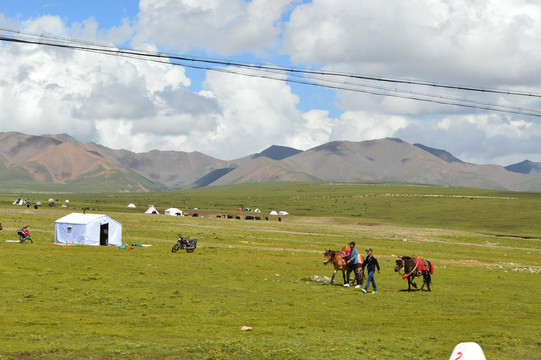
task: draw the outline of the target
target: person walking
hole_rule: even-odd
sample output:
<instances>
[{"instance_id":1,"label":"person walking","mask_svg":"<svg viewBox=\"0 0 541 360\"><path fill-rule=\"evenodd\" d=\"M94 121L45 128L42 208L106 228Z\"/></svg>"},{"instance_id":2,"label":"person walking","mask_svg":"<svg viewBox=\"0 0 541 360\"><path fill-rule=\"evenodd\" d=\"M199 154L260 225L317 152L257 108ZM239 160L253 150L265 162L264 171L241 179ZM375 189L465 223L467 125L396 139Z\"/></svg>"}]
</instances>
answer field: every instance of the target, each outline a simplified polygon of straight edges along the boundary
<instances>
[{"instance_id":1,"label":"person walking","mask_svg":"<svg viewBox=\"0 0 541 360\"><path fill-rule=\"evenodd\" d=\"M365 266L367 267L368 275L367 282L365 288L361 290L365 293L367 293L370 283L372 283L373 289L372 294L377 294L377 287L374 278L376 267L379 275L380 271L380 267L378 261L374 255L373 257L372 248L366 249L367 255L365 260L362 265L363 271Z\"/></svg>"},{"instance_id":2,"label":"person walking","mask_svg":"<svg viewBox=\"0 0 541 360\"><path fill-rule=\"evenodd\" d=\"M355 277L357 280L357 271L356 271L358 264L358 252L356 248L355 247L355 242L351 241L349 245L351 250L349 256L349 260L347 260L348 267L347 274L347 280L346 284L344 284L345 287L349 287L350 275L353 270L353 272Z\"/></svg>"}]
</instances>

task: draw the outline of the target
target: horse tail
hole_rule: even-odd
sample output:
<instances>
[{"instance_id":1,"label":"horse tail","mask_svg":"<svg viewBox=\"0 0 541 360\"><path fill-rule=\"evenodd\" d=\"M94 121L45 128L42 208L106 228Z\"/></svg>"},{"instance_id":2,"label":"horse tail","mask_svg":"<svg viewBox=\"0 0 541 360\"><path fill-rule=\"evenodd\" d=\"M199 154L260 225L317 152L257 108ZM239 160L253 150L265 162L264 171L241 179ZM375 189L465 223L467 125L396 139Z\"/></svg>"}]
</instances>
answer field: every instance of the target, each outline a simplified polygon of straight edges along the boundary
<instances>
[{"instance_id":1,"label":"horse tail","mask_svg":"<svg viewBox=\"0 0 541 360\"><path fill-rule=\"evenodd\" d=\"M432 281L431 277L432 277L433 272L434 268L434 264L427 260L428 265L427 268L427 282L429 286L431 285Z\"/></svg>"}]
</instances>

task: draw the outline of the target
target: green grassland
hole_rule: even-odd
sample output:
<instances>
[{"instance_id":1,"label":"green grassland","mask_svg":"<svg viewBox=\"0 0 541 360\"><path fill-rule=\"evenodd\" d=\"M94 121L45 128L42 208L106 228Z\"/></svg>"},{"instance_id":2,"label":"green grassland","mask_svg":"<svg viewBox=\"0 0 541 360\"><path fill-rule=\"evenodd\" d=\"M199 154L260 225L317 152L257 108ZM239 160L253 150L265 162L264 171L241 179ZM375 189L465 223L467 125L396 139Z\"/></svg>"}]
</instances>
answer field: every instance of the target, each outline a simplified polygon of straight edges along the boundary
<instances>
[{"instance_id":1,"label":"green grassland","mask_svg":"<svg viewBox=\"0 0 541 360\"><path fill-rule=\"evenodd\" d=\"M0 359L322 359L448 359L456 343L473 340L481 345L488 359L541 359L541 194L441 187L357 184L275 183L204 188L162 193L112 194L0 194L0 266L2 302L0 306ZM153 245L122 250L116 247L54 246L54 221L65 214L86 208L93 213L105 213L123 224L123 242ZM332 267L323 265L323 249L340 249L354 239L361 250L372 247L383 269L376 276L378 295L362 294L359 290L343 287L339 273L334 286L311 280L310 276L331 276ZM396 256L413 254L425 257L436 263L432 292L405 292L408 283L393 271ZM199 238L199 246L194 253L170 253L178 233ZM217 214L239 215L237 207L261 208L263 220L255 221L216 218ZM151 203L161 212L172 205L199 217L173 217L142 214ZM46 204L49 197L59 200L56 207L29 208L10 205L18 197ZM16 229L28 223L35 243L30 245L4 241L17 239ZM291 216L267 216L271 210L287 210ZM251 331L240 331L242 326L252 327ZM139 208L127 209L131 201Z\"/></svg>"}]
</instances>

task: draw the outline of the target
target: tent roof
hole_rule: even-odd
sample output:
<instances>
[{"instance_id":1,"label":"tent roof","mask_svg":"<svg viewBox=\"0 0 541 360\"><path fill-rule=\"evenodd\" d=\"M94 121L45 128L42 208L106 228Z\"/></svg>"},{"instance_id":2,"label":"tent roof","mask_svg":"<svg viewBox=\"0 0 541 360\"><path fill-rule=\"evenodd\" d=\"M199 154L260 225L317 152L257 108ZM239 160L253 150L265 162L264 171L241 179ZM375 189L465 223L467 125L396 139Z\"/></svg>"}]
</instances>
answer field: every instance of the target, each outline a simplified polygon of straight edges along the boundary
<instances>
[{"instance_id":1,"label":"tent roof","mask_svg":"<svg viewBox=\"0 0 541 360\"><path fill-rule=\"evenodd\" d=\"M170 208L165 210L166 211L181 212L183 212L177 208Z\"/></svg>"},{"instance_id":2,"label":"tent roof","mask_svg":"<svg viewBox=\"0 0 541 360\"><path fill-rule=\"evenodd\" d=\"M155 212L156 214L160 214L159 213L155 207L153 206L155 205L150 205L148 209L147 210L146 212L145 210L145 214L151 214Z\"/></svg>"},{"instance_id":3,"label":"tent roof","mask_svg":"<svg viewBox=\"0 0 541 360\"><path fill-rule=\"evenodd\" d=\"M59 223L82 224L87 224L95 220L99 219L103 217L107 217L107 215L101 214L89 214L75 213L71 213L61 218L56 220L55 223Z\"/></svg>"}]
</instances>

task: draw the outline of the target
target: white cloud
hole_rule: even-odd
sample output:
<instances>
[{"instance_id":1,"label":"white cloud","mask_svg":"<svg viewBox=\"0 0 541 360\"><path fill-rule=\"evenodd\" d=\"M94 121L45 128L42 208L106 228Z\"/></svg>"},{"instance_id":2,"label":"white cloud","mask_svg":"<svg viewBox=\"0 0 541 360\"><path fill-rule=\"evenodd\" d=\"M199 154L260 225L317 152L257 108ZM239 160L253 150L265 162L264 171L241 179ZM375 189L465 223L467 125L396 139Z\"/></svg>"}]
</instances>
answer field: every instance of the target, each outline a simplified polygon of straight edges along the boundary
<instances>
[{"instance_id":1,"label":"white cloud","mask_svg":"<svg viewBox=\"0 0 541 360\"><path fill-rule=\"evenodd\" d=\"M538 45L541 40L541 7L527 0L427 1L388 1L383 3L366 0L344 0L337 2L314 0L294 9L284 32L284 47L295 62L302 63L323 64L327 67L356 73L407 78L412 77L459 83L480 81L487 86L502 83L515 84L518 79L530 81L532 76L539 82L541 74L531 74L541 60L541 49Z\"/></svg>"},{"instance_id":2,"label":"white cloud","mask_svg":"<svg viewBox=\"0 0 541 360\"><path fill-rule=\"evenodd\" d=\"M444 149L467 161L480 162L523 160L541 161L541 126L539 118L458 107L355 92L339 91L333 108L328 97L320 101L313 95L311 108L307 108L303 86L292 87L283 82L216 72L190 72L191 80L182 67L38 46L1 43L0 48L0 131L14 130L34 134L67 132L81 141L96 141L106 146L136 151L163 150L198 151L223 159L230 159L258 152L273 144L305 149L333 140L359 141L385 137L399 137L406 141ZM282 63L288 56L298 64L316 64L326 69L385 77L410 78L439 82L487 87L515 88L539 93L541 74L538 70L541 55L541 5L525 0L427 1L423 0L379 2L364 0L314 0L307 2L288 0L141 0L137 17L121 19L112 29L101 29L93 17L66 25L60 16L46 16L15 22L0 15L0 25L25 31L109 43L125 43L131 39L134 47L155 51L159 48L179 52L192 51L223 56L249 54L274 62L277 48L281 49ZM467 98L481 104L494 103L528 109L540 109L541 103L538 98L483 95L385 83L341 79L346 86L370 85L359 89L383 94L402 89L400 96L430 95L434 101Z\"/></svg>"},{"instance_id":3,"label":"white cloud","mask_svg":"<svg viewBox=\"0 0 541 360\"><path fill-rule=\"evenodd\" d=\"M335 124L331 138L333 140L340 140L359 141L391 137L400 129L406 126L408 122L405 118L399 116L379 115L358 111L349 111L342 114Z\"/></svg>"},{"instance_id":4,"label":"white cloud","mask_svg":"<svg viewBox=\"0 0 541 360\"><path fill-rule=\"evenodd\" d=\"M312 110L303 114L303 119L304 123L297 128L293 133L288 135L285 144L293 148L304 150L323 144L329 141L332 131L334 123L336 119L329 118L329 111L325 110Z\"/></svg>"},{"instance_id":5,"label":"white cloud","mask_svg":"<svg viewBox=\"0 0 541 360\"><path fill-rule=\"evenodd\" d=\"M18 131L35 134L67 132L81 141L96 141L115 148L125 148L142 151L150 148L171 149L180 147L175 141L161 141L161 137L184 137L192 131L207 130L213 126L212 115L219 111L215 100L191 92L186 88L191 84L182 67L140 61L117 57L31 45L4 44L0 49L0 97L0 125L3 131ZM56 33L69 33L68 29L62 28L57 17L36 18L36 24L26 21L24 31L40 28L44 23L52 23Z\"/></svg>"},{"instance_id":6,"label":"white cloud","mask_svg":"<svg viewBox=\"0 0 541 360\"><path fill-rule=\"evenodd\" d=\"M199 144L204 144L207 152L218 155L223 154L222 158L240 157L259 151L274 144L279 145L286 145L284 141L304 124L303 115L296 107L299 100L298 96L292 93L290 88L285 82L213 72L208 72L205 86L219 104L222 114L217 118L218 126L206 137L199 140Z\"/></svg>"},{"instance_id":7,"label":"white cloud","mask_svg":"<svg viewBox=\"0 0 541 360\"><path fill-rule=\"evenodd\" d=\"M396 131L396 136L410 143L420 143L427 146L446 150L462 160L474 163L495 163L503 165L507 165L528 159L534 161L541 161L541 155L539 151L539 144L541 140L541 126L539 122L523 120L519 121L505 121L501 115L488 114L479 114L477 115L450 115L439 121L431 121L413 120L405 127Z\"/></svg>"},{"instance_id":8,"label":"white cloud","mask_svg":"<svg viewBox=\"0 0 541 360\"><path fill-rule=\"evenodd\" d=\"M253 0L249 2L242 0L141 0L135 39L136 44L151 42L155 42L167 47L183 51L195 49L202 49L209 53L217 53L223 55L231 55L244 52L258 52L275 45L280 29L276 24L280 19L285 7L292 0Z\"/></svg>"}]
</instances>

